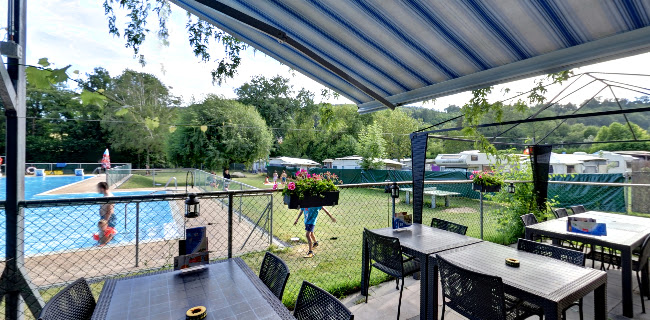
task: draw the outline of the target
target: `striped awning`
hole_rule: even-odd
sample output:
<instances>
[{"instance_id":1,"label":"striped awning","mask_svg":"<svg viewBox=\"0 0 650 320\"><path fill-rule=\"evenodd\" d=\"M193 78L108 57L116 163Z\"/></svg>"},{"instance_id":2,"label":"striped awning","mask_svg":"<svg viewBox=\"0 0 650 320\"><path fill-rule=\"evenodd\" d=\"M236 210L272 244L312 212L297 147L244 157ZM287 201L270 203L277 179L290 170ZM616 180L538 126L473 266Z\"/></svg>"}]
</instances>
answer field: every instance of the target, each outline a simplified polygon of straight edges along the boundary
<instances>
[{"instance_id":1,"label":"striped awning","mask_svg":"<svg viewBox=\"0 0 650 320\"><path fill-rule=\"evenodd\" d=\"M650 51L650 0L372 0L171 0L176 4L270 56L343 95L359 105L359 112L373 112L387 107L353 82L356 81L393 104L402 105L514 80ZM224 5L275 28L323 59L319 61L271 34L215 9L215 4ZM329 64L344 72L347 77L333 71Z\"/></svg>"}]
</instances>

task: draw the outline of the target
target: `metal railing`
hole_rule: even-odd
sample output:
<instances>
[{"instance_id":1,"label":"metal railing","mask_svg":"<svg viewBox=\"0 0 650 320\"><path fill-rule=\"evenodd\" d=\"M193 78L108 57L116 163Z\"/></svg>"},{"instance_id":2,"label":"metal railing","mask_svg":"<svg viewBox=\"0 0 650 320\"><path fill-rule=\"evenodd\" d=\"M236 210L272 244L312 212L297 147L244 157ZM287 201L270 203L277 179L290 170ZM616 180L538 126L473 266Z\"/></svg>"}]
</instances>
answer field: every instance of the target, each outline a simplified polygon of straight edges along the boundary
<instances>
[{"instance_id":1,"label":"metal railing","mask_svg":"<svg viewBox=\"0 0 650 320\"><path fill-rule=\"evenodd\" d=\"M106 170L106 181L110 188L117 188L124 182L129 179L132 173L131 165L132 164L128 163L123 165L114 167Z\"/></svg>"}]
</instances>

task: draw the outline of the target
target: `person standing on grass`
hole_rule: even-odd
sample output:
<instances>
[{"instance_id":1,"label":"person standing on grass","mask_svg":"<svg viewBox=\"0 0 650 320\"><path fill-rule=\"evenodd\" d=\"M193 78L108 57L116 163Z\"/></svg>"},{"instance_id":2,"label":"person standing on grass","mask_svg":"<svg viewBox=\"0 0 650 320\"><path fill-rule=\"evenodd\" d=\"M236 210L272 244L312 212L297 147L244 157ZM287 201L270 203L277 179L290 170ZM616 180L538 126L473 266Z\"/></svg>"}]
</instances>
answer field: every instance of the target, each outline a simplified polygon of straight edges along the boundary
<instances>
[{"instance_id":1,"label":"person standing on grass","mask_svg":"<svg viewBox=\"0 0 650 320\"><path fill-rule=\"evenodd\" d=\"M116 223L116 217L114 214L114 204L110 203L100 205L100 219L104 219L108 222L108 226L115 229ZM97 191L105 197L112 197L114 196L109 190L109 185L105 182L99 182L97 185Z\"/></svg>"},{"instance_id":2,"label":"person standing on grass","mask_svg":"<svg viewBox=\"0 0 650 320\"><path fill-rule=\"evenodd\" d=\"M287 174L285 170L284 169L281 175L281 182L282 184L286 184L287 180Z\"/></svg>"},{"instance_id":3,"label":"person standing on grass","mask_svg":"<svg viewBox=\"0 0 650 320\"><path fill-rule=\"evenodd\" d=\"M226 168L223 170L224 186L224 190L227 191L228 191L229 186L231 178L231 175L229 174L229 170L230 169Z\"/></svg>"},{"instance_id":4,"label":"person standing on grass","mask_svg":"<svg viewBox=\"0 0 650 320\"><path fill-rule=\"evenodd\" d=\"M274 186L276 183L277 185L278 175L277 171L274 171L273 176L273 182Z\"/></svg>"},{"instance_id":5,"label":"person standing on grass","mask_svg":"<svg viewBox=\"0 0 650 320\"><path fill-rule=\"evenodd\" d=\"M313 249L319 246L314 233L316 221L317 221L318 215L321 209L329 216L333 223L337 221L326 208L322 207L312 207L310 208L301 208L298 216L294 223L295 226L298 222L300 216L304 214L304 221L306 236L308 242L309 250L305 258L311 258L314 256Z\"/></svg>"}]
</instances>

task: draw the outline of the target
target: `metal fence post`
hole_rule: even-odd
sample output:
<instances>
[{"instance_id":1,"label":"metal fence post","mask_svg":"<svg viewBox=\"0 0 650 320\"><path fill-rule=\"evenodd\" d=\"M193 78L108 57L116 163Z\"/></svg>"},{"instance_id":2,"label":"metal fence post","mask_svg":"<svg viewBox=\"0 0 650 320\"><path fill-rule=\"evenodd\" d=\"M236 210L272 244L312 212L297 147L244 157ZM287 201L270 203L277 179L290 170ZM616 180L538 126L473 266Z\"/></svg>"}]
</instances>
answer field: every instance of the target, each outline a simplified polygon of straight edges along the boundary
<instances>
[{"instance_id":1,"label":"metal fence post","mask_svg":"<svg viewBox=\"0 0 650 320\"><path fill-rule=\"evenodd\" d=\"M272 243L273 235L273 193L271 193L270 196L270 209L268 213L266 214L270 215L269 232L269 245L273 244Z\"/></svg>"},{"instance_id":2,"label":"metal fence post","mask_svg":"<svg viewBox=\"0 0 650 320\"><path fill-rule=\"evenodd\" d=\"M242 194L240 194L239 200L239 221L241 224L242 212ZM243 191L243 184L240 183L240 190Z\"/></svg>"},{"instance_id":3,"label":"metal fence post","mask_svg":"<svg viewBox=\"0 0 650 320\"><path fill-rule=\"evenodd\" d=\"M139 211L140 205L139 207L140 202L136 202L136 216L135 239L136 243L135 248L135 266L138 267L139 265Z\"/></svg>"},{"instance_id":4,"label":"metal fence post","mask_svg":"<svg viewBox=\"0 0 650 320\"><path fill-rule=\"evenodd\" d=\"M479 190L481 205L481 240L483 240L483 192L480 192Z\"/></svg>"},{"instance_id":5,"label":"metal fence post","mask_svg":"<svg viewBox=\"0 0 650 320\"><path fill-rule=\"evenodd\" d=\"M230 191L228 194L228 200L229 198L228 205L228 237L227 242L228 258L231 259L232 257L232 249L233 245L232 240L233 236L232 232L233 222L233 199L234 194Z\"/></svg>"},{"instance_id":6,"label":"metal fence post","mask_svg":"<svg viewBox=\"0 0 650 320\"><path fill-rule=\"evenodd\" d=\"M157 186L155 184L155 170L156 169L152 170L152 181L153 187ZM187 182L186 180L186 184L187 186Z\"/></svg>"}]
</instances>

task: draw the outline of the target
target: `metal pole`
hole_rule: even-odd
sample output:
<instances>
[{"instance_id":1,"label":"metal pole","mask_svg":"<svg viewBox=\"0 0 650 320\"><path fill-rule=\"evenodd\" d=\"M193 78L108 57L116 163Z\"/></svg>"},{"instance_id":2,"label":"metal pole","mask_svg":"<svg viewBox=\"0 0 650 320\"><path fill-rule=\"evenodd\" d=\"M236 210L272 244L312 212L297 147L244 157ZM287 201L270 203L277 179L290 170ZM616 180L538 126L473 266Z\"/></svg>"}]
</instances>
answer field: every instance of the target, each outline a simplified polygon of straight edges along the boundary
<instances>
[{"instance_id":1,"label":"metal pole","mask_svg":"<svg viewBox=\"0 0 650 320\"><path fill-rule=\"evenodd\" d=\"M152 182L154 188L155 186L155 170L156 169L152 170ZM188 182L186 180L186 186Z\"/></svg>"},{"instance_id":2,"label":"metal pole","mask_svg":"<svg viewBox=\"0 0 650 320\"><path fill-rule=\"evenodd\" d=\"M270 215L270 222L269 227L270 225L269 240L269 245L273 244L272 243L273 233L273 193L272 193L269 195L270 199L270 210L268 214Z\"/></svg>"},{"instance_id":3,"label":"metal pole","mask_svg":"<svg viewBox=\"0 0 650 320\"><path fill-rule=\"evenodd\" d=\"M239 221L241 224L242 212L242 197L240 194L239 201L240 199L239 204ZM240 184L240 190L244 191L243 190L243 184Z\"/></svg>"},{"instance_id":4,"label":"metal pole","mask_svg":"<svg viewBox=\"0 0 650 320\"><path fill-rule=\"evenodd\" d=\"M140 203L136 201L136 217L135 238L136 243L135 248L135 266L138 267L139 265L139 213Z\"/></svg>"},{"instance_id":5,"label":"metal pole","mask_svg":"<svg viewBox=\"0 0 650 320\"><path fill-rule=\"evenodd\" d=\"M232 257L232 247L233 245L232 240L233 236L232 232L233 224L233 194L232 192L228 194L228 240L227 238L228 258L231 259Z\"/></svg>"},{"instance_id":6,"label":"metal pole","mask_svg":"<svg viewBox=\"0 0 650 320\"><path fill-rule=\"evenodd\" d=\"M481 240L483 240L483 192L481 192L479 191L481 202Z\"/></svg>"}]
</instances>

